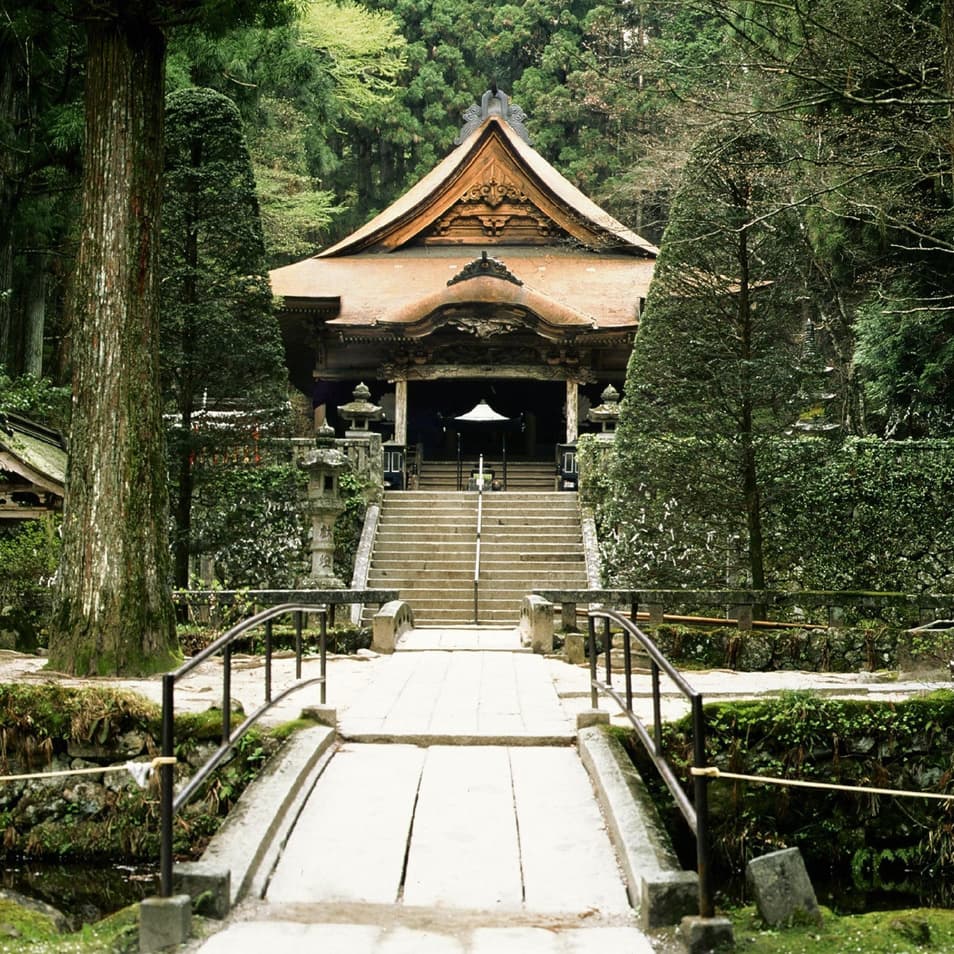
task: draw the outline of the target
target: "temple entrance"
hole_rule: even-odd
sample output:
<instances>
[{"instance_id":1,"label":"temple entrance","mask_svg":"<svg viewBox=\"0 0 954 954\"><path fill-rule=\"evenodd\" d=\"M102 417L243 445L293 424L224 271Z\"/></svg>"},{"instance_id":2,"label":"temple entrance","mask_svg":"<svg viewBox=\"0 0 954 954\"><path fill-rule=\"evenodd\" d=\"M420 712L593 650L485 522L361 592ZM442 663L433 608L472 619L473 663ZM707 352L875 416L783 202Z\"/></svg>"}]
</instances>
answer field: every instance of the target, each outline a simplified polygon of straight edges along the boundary
<instances>
[{"instance_id":1,"label":"temple entrance","mask_svg":"<svg viewBox=\"0 0 954 954\"><path fill-rule=\"evenodd\" d=\"M493 459L501 456L503 435L506 430L507 457L514 460L552 460L555 445L563 441L565 433L564 407L566 398L565 382L497 379L484 378L431 381L409 381L408 386L408 444L423 446L425 458L431 460L457 460L457 431L452 424L454 418L469 411L481 400L486 400L496 412L511 419L511 424L499 427L471 428L461 434L463 456L475 458L481 454Z\"/></svg>"}]
</instances>

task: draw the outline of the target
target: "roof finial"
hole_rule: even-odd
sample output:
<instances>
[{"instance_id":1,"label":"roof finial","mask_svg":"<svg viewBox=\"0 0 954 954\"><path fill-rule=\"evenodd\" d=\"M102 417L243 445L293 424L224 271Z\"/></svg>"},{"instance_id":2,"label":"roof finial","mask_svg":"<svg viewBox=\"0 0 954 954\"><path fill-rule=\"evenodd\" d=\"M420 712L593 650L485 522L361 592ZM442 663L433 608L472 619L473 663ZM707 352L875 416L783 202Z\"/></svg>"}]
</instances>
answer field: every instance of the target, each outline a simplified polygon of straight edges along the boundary
<instances>
[{"instance_id":1,"label":"roof finial","mask_svg":"<svg viewBox=\"0 0 954 954\"><path fill-rule=\"evenodd\" d=\"M525 125L526 115L520 107L512 103L508 95L498 87L496 80L492 80L489 88L483 95L479 106L475 104L471 106L463 113L464 125L455 141L455 145L459 145L473 133L490 115L494 115L505 121L526 143L531 144L530 137Z\"/></svg>"}]
</instances>

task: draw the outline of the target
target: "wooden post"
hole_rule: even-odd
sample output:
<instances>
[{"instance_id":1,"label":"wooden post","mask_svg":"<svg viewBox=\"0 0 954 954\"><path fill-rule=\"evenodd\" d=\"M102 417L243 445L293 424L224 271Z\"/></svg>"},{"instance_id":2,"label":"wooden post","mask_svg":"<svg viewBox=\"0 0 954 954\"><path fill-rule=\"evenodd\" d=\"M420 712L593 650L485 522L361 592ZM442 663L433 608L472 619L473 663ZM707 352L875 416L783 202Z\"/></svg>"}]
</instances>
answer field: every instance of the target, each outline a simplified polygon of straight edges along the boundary
<instances>
[{"instance_id":1,"label":"wooden post","mask_svg":"<svg viewBox=\"0 0 954 954\"><path fill-rule=\"evenodd\" d=\"M398 379L395 383L395 405L394 438L396 444L407 445L407 408L408 386L407 379Z\"/></svg>"},{"instance_id":2,"label":"wooden post","mask_svg":"<svg viewBox=\"0 0 954 954\"><path fill-rule=\"evenodd\" d=\"M578 436L578 413L579 409L578 394L578 381L568 379L566 382L566 444L574 444Z\"/></svg>"}]
</instances>

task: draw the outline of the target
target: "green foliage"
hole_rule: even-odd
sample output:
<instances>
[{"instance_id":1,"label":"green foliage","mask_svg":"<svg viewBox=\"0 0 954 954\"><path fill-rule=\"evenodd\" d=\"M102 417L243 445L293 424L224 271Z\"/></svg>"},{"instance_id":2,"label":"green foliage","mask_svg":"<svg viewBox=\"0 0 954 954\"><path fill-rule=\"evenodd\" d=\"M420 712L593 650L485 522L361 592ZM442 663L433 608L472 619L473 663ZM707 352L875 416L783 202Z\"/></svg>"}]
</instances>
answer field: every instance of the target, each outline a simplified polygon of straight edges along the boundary
<instances>
[{"instance_id":1,"label":"green foliage","mask_svg":"<svg viewBox=\"0 0 954 954\"><path fill-rule=\"evenodd\" d=\"M778 582L802 588L944 593L954 590L954 530L946 516L954 490L954 444L949 441L884 442L879 440L853 438L834 445L822 440L781 441L766 450L766 470L772 475L767 536Z\"/></svg>"},{"instance_id":2,"label":"green foliage","mask_svg":"<svg viewBox=\"0 0 954 954\"><path fill-rule=\"evenodd\" d=\"M862 951L866 954L920 954L924 951L942 951L954 947L954 912L937 908L927 908L871 912L842 917L823 907L823 925L796 924L784 929L767 929L754 906L729 911L737 947L753 954L804 954L808 951L818 954L844 954L851 951Z\"/></svg>"},{"instance_id":3,"label":"green foliage","mask_svg":"<svg viewBox=\"0 0 954 954\"><path fill-rule=\"evenodd\" d=\"M305 494L305 477L298 469L288 464L266 461L256 466L241 464L209 467L197 492L197 503L193 526L196 550L214 558L218 582L228 588L292 587L300 574L306 522L301 510Z\"/></svg>"},{"instance_id":4,"label":"green foliage","mask_svg":"<svg viewBox=\"0 0 954 954\"><path fill-rule=\"evenodd\" d=\"M954 777L950 738L954 717L954 694L945 691L892 704L840 700L797 691L772 700L707 705L706 710L708 763L736 773L950 794ZM904 868L939 876L954 864L950 844L936 835L952 831L951 810L946 803L718 780L709 787L715 865L725 873L742 871L749 858L782 847L800 847L810 869L857 875L860 887L869 886L879 870L883 876L896 861ZM692 755L690 722L688 718L666 727L664 746L687 780Z\"/></svg>"},{"instance_id":5,"label":"green foliage","mask_svg":"<svg viewBox=\"0 0 954 954\"><path fill-rule=\"evenodd\" d=\"M666 623L650 627L646 630L665 656L679 666L710 669L724 668L744 672L763 671L856 672L893 669L898 666L901 631L897 627L882 623L832 628L785 627L776 629L758 628L746 632L734 627L713 627L681 626Z\"/></svg>"},{"instance_id":6,"label":"green foliage","mask_svg":"<svg viewBox=\"0 0 954 954\"><path fill-rule=\"evenodd\" d=\"M722 125L703 137L692 156L673 206L656 272L628 368L616 444L616 485L624 495L655 504L665 516L652 524L676 549L682 545L671 527L687 504L703 512L719 547L736 547L742 559L734 564L757 589L765 585L759 445L792 425L807 376L802 318L795 304L799 276L793 257L798 227L788 203L788 161L771 129L740 123ZM645 439L672 445L652 469L652 480L633 481L634 465L643 458ZM684 453L688 436L696 442L701 453ZM674 553L669 556L677 565L690 555Z\"/></svg>"},{"instance_id":7,"label":"green foliage","mask_svg":"<svg viewBox=\"0 0 954 954\"><path fill-rule=\"evenodd\" d=\"M391 100L397 80L404 68L402 53L405 41L396 32L396 22L391 12L371 11L349 0L339 3L328 0L312 0L305 6L298 25L302 44L328 59L340 114L358 120L367 112L387 105Z\"/></svg>"},{"instance_id":8,"label":"green foliage","mask_svg":"<svg viewBox=\"0 0 954 954\"><path fill-rule=\"evenodd\" d=\"M11 378L0 364L0 414L7 412L17 413L53 428L67 428L69 420L69 388L55 385L50 379L26 375Z\"/></svg>"},{"instance_id":9,"label":"green foliage","mask_svg":"<svg viewBox=\"0 0 954 954\"><path fill-rule=\"evenodd\" d=\"M161 733L160 707L133 692L109 688L78 688L49 683L29 685L0 684L0 756L5 773L12 764L38 772L56 756L62 757L70 744L94 744L109 753L118 737L133 732L143 735L147 751L154 752ZM3 852L59 859L112 858L154 860L158 853L159 824L157 792L154 787L141 790L132 783L116 791L94 815L72 817L67 825L56 813L30 811L30 791L18 791L6 804ZM236 744L234 758L218 770L193 802L180 814L176 830L175 851L190 858L198 856L225 816L270 755L277 749L280 740L253 729ZM203 758L218 746L221 736L221 712L213 709L203 713L184 713L176 717L177 776L185 777L190 759ZM49 801L49 789L44 789L44 800Z\"/></svg>"},{"instance_id":10,"label":"green foliage","mask_svg":"<svg viewBox=\"0 0 954 954\"><path fill-rule=\"evenodd\" d=\"M934 433L950 433L954 425L954 310L925 287L902 281L886 288L875 288L858 309L856 361L865 378L870 407L884 432L891 436L915 436Z\"/></svg>"},{"instance_id":11,"label":"green foliage","mask_svg":"<svg viewBox=\"0 0 954 954\"><path fill-rule=\"evenodd\" d=\"M767 584L779 588L903 592L948 592L954 589L954 535L947 514L954 489L954 449L948 441L894 442L853 438L840 443L818 438L782 439L759 446ZM711 443L692 438L657 440L641 438L639 457L629 457L627 472L614 470L612 477L591 475L589 443L580 453L582 491L596 511L606 582L624 586L725 586L735 579L744 556L735 543L738 531L718 494L710 485L695 483L700 459L711 453Z\"/></svg>"},{"instance_id":12,"label":"green foliage","mask_svg":"<svg viewBox=\"0 0 954 954\"><path fill-rule=\"evenodd\" d=\"M339 575L350 579L350 571L353 567L367 509L367 486L357 475L346 473L339 480L339 487L345 503L345 509L337 518L334 528L334 565Z\"/></svg>"},{"instance_id":13,"label":"green foliage","mask_svg":"<svg viewBox=\"0 0 954 954\"><path fill-rule=\"evenodd\" d=\"M361 219L374 198L356 189L356 170L369 177L366 159L354 144L357 129L364 136L381 136L403 62L404 41L390 11L374 12L356 4L315 0L301 5L295 19L280 29L241 28L214 42L198 31L186 31L173 41L170 62L171 84L177 88L202 83L234 98L245 121L259 191L270 262L278 265L310 252L328 236L333 222L354 202L361 204Z\"/></svg>"},{"instance_id":14,"label":"green foliage","mask_svg":"<svg viewBox=\"0 0 954 954\"><path fill-rule=\"evenodd\" d=\"M811 313L819 344L833 370L828 390L838 399L832 410L850 433L879 432L887 436L946 436L951 428L951 397L948 349L952 234L950 171L950 79L951 19L944 3L902 4L879 0L869 4L826 0L806 6L708 0L696 7L702 16L726 23L725 85L696 90L715 113L771 113L797 145L792 160L800 180L794 200L804 211L805 306Z\"/></svg>"},{"instance_id":15,"label":"green foliage","mask_svg":"<svg viewBox=\"0 0 954 954\"><path fill-rule=\"evenodd\" d=\"M238 111L229 99L209 89L187 89L168 95L166 114L166 161L163 218L162 356L165 388L181 413L216 407L219 400L240 395L252 401L280 400L284 393L282 367L283 351L277 325L272 312L255 184Z\"/></svg>"},{"instance_id":16,"label":"green foliage","mask_svg":"<svg viewBox=\"0 0 954 954\"><path fill-rule=\"evenodd\" d=\"M27 616L34 627L40 627L45 623L50 607L53 579L59 561L60 541L57 530L59 522L51 516L38 520L23 522L11 528L0 527L0 610L8 606Z\"/></svg>"},{"instance_id":17,"label":"green foliage","mask_svg":"<svg viewBox=\"0 0 954 954\"><path fill-rule=\"evenodd\" d=\"M232 101L211 89L189 88L168 95L162 258L161 359L164 392L174 418L169 440L175 495L173 540L176 553L176 582L187 586L189 557L196 549L191 527L193 498L222 458L235 457L236 448L248 444L284 401L287 374L283 366L284 353L266 273L264 243L254 179L237 108Z\"/></svg>"},{"instance_id":18,"label":"green foliage","mask_svg":"<svg viewBox=\"0 0 954 954\"><path fill-rule=\"evenodd\" d=\"M159 706L133 692L114 688L80 688L64 686L51 682L44 684L0 684L0 727L3 731L2 759L18 758L30 762L45 752L48 760L56 747L64 749L67 743L95 741L103 745L114 736L135 729L153 732L158 739L160 720Z\"/></svg>"}]
</instances>

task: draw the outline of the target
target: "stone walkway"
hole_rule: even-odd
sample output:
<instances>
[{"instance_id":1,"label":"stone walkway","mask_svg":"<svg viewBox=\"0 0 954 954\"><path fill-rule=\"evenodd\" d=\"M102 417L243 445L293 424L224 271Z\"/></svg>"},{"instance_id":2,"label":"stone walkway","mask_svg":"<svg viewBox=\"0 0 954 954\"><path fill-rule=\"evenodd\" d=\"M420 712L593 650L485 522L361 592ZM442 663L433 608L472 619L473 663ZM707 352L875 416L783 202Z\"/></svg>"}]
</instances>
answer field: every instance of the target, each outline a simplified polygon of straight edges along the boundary
<instances>
[{"instance_id":1,"label":"stone walkway","mask_svg":"<svg viewBox=\"0 0 954 954\"><path fill-rule=\"evenodd\" d=\"M571 747L576 713L589 707L589 669L521 652L513 630L413 630L394 656L331 657L328 668L328 703L338 710L340 731L347 740L328 765L285 848L263 898L243 901L214 936L192 941L187 950L204 954L318 951L329 954L650 954L651 942L637 929L587 777ZM794 688L856 698L898 699L951 683L895 682L873 674L747 673L691 672L690 681L708 699L758 697ZM160 680L76 680L43 670L45 659L0 652L0 681L111 685L133 689L159 702ZM209 661L177 691L177 708L204 709L219 702L221 662ZM249 712L263 700L263 665L260 657L235 658L231 692ZM314 687L292 695L268 717L272 723L284 722L319 700ZM635 707L647 720L652 712L647 674L634 676ZM663 718L679 717L686 705L663 681ZM275 691L294 679L294 659L275 660ZM305 676L318 674L318 659L305 660Z\"/></svg>"},{"instance_id":2,"label":"stone walkway","mask_svg":"<svg viewBox=\"0 0 954 954\"><path fill-rule=\"evenodd\" d=\"M368 687L342 714L338 729L345 738L361 741L403 741L426 745L447 742L458 745L493 742L529 745L570 744L575 736L573 724L562 708L553 684L548 661L537 655L515 652L420 651L395 653L384 666L376 666Z\"/></svg>"},{"instance_id":3,"label":"stone walkway","mask_svg":"<svg viewBox=\"0 0 954 954\"><path fill-rule=\"evenodd\" d=\"M233 954L271 949L346 954L650 954L653 946L639 928L590 781L572 745L575 724L557 696L549 660L517 650L514 633L491 637L496 649L446 651L427 647L474 639L473 631L411 633L416 650L373 660L365 683L346 701L334 691L335 666L329 677L329 701L339 706L339 730L344 740L305 804L263 896L240 904L221 931L193 948L204 954Z\"/></svg>"}]
</instances>

